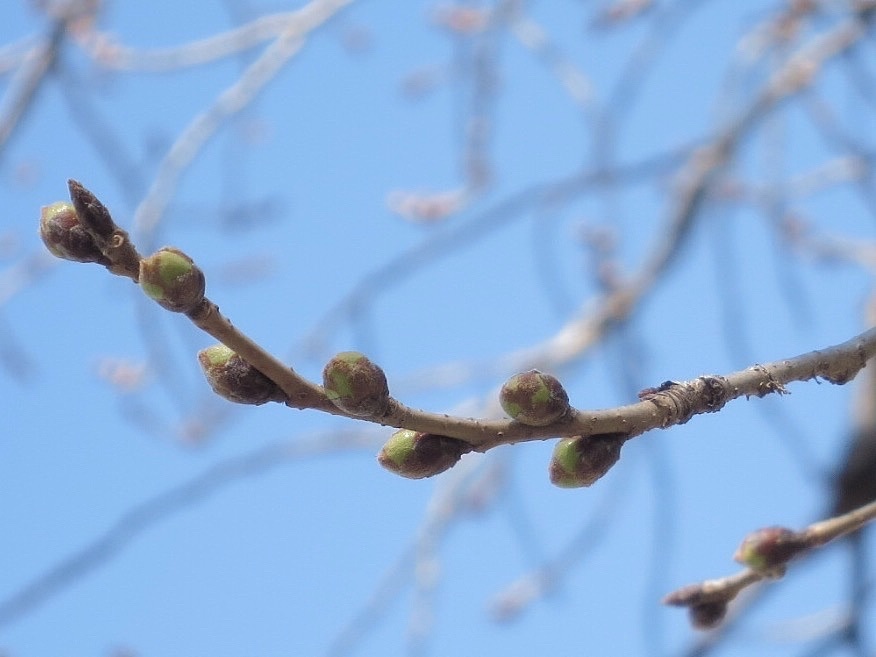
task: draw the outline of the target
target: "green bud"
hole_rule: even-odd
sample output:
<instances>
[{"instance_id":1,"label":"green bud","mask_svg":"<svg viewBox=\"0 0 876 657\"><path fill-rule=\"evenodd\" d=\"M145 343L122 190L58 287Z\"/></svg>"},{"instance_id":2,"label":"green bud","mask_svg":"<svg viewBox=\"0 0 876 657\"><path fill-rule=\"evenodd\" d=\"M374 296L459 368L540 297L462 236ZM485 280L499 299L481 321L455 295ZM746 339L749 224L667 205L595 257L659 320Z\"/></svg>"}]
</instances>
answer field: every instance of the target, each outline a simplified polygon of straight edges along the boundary
<instances>
[{"instance_id":1,"label":"green bud","mask_svg":"<svg viewBox=\"0 0 876 657\"><path fill-rule=\"evenodd\" d=\"M800 552L808 547L804 538L798 533L783 527L768 527L753 532L746 537L735 553L734 558L737 562L747 566L753 570L772 576L781 576L786 563Z\"/></svg>"},{"instance_id":2,"label":"green bud","mask_svg":"<svg viewBox=\"0 0 876 657\"><path fill-rule=\"evenodd\" d=\"M500 402L502 407L511 418L523 424L534 426L547 426L559 420L570 412L568 395L558 380L551 375L542 373L537 370L513 375L503 386L500 393Z\"/></svg>"},{"instance_id":3,"label":"green bud","mask_svg":"<svg viewBox=\"0 0 876 657\"><path fill-rule=\"evenodd\" d=\"M472 448L469 444L461 440L441 435L426 433L405 429L401 429L392 434L378 455L378 461L385 468L406 478L417 479L433 476L447 470L457 463L463 454L470 452Z\"/></svg>"},{"instance_id":4,"label":"green bud","mask_svg":"<svg viewBox=\"0 0 876 657\"><path fill-rule=\"evenodd\" d=\"M177 312L186 312L195 308L204 299L205 285L204 274L185 253L171 247L164 247L154 254L140 261L139 283L144 292L166 309Z\"/></svg>"},{"instance_id":5,"label":"green bud","mask_svg":"<svg viewBox=\"0 0 876 657\"><path fill-rule=\"evenodd\" d=\"M232 350L223 344L218 344L202 350L197 354L199 362L210 386L216 394L230 401L243 404L260 405L270 401L286 401L286 396L274 382L241 358Z\"/></svg>"},{"instance_id":6,"label":"green bud","mask_svg":"<svg viewBox=\"0 0 876 657\"><path fill-rule=\"evenodd\" d=\"M621 448L627 437L623 432L588 436L575 436L561 439L556 444L549 467L550 480L554 485L565 488L585 487L590 486L603 476L619 459Z\"/></svg>"},{"instance_id":7,"label":"green bud","mask_svg":"<svg viewBox=\"0 0 876 657\"><path fill-rule=\"evenodd\" d=\"M67 202L57 202L41 208L40 229L40 236L47 249L58 258L78 262L93 262L105 265L109 264L109 260L104 256L91 234L81 223L78 215L73 205Z\"/></svg>"},{"instance_id":8,"label":"green bud","mask_svg":"<svg viewBox=\"0 0 876 657\"><path fill-rule=\"evenodd\" d=\"M327 396L337 407L351 415L363 417L378 417L385 414L390 399L387 381L383 370L361 353L351 351L338 353L326 365L323 372L323 386Z\"/></svg>"}]
</instances>

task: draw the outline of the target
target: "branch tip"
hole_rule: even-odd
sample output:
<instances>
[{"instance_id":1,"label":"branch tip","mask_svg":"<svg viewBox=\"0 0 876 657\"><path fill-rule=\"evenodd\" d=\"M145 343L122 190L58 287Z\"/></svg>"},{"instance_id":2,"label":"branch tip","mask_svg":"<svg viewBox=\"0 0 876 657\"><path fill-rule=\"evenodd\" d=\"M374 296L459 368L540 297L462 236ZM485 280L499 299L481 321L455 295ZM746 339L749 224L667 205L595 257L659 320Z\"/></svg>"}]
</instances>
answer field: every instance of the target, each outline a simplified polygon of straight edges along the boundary
<instances>
[{"instance_id":1,"label":"branch tip","mask_svg":"<svg viewBox=\"0 0 876 657\"><path fill-rule=\"evenodd\" d=\"M83 224L98 236L104 239L109 239L118 228L113 220L109 211L97 198L93 193L76 180L68 179L68 188L71 200Z\"/></svg>"}]
</instances>

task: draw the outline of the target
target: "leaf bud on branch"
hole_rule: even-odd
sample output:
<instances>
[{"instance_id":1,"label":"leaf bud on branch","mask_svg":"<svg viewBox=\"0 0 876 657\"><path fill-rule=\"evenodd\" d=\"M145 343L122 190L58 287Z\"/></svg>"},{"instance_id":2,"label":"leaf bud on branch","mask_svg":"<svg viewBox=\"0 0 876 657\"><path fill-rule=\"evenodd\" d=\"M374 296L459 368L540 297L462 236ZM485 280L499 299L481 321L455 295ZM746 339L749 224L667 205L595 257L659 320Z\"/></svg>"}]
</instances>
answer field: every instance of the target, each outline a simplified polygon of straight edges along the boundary
<instances>
[{"instance_id":1,"label":"leaf bud on branch","mask_svg":"<svg viewBox=\"0 0 876 657\"><path fill-rule=\"evenodd\" d=\"M164 247L154 254L140 261L139 283L146 294L166 309L176 312L187 312L193 310L204 300L205 286L205 278L203 273L194 263L192 259L180 250L170 247Z\"/></svg>"},{"instance_id":2,"label":"leaf bud on branch","mask_svg":"<svg viewBox=\"0 0 876 657\"><path fill-rule=\"evenodd\" d=\"M774 526L757 530L746 536L734 555L736 561L766 576L779 577L784 574L785 565L793 558L810 547L810 543L803 534L781 527Z\"/></svg>"},{"instance_id":3,"label":"leaf bud on branch","mask_svg":"<svg viewBox=\"0 0 876 657\"><path fill-rule=\"evenodd\" d=\"M435 434L419 432L407 429L401 429L392 434L378 455L378 461L385 468L401 476L412 479L431 477L447 470L457 463L463 454L473 451L468 443L458 439Z\"/></svg>"},{"instance_id":4,"label":"leaf bud on branch","mask_svg":"<svg viewBox=\"0 0 876 657\"><path fill-rule=\"evenodd\" d=\"M586 436L575 436L561 439L556 444L549 467L550 480L556 486L566 488L589 487L599 479L619 460L621 448L627 438L627 433L611 433Z\"/></svg>"},{"instance_id":5,"label":"leaf bud on branch","mask_svg":"<svg viewBox=\"0 0 876 657\"><path fill-rule=\"evenodd\" d=\"M82 223L90 231L104 240L109 239L118 228L113 220L109 211L103 203L89 190L77 181L72 179L67 182L72 203Z\"/></svg>"},{"instance_id":6,"label":"leaf bud on branch","mask_svg":"<svg viewBox=\"0 0 876 657\"><path fill-rule=\"evenodd\" d=\"M500 392L500 402L502 407L511 418L523 424L531 426L547 426L561 419L570 412L570 408L568 395L560 382L553 376L533 369L513 376L504 384Z\"/></svg>"},{"instance_id":7,"label":"leaf bud on branch","mask_svg":"<svg viewBox=\"0 0 876 657\"><path fill-rule=\"evenodd\" d=\"M723 620L727 613L728 609L728 603L724 599L701 603L696 605L690 606L688 610L691 623L695 628L703 630L714 628Z\"/></svg>"},{"instance_id":8,"label":"leaf bud on branch","mask_svg":"<svg viewBox=\"0 0 876 657\"><path fill-rule=\"evenodd\" d=\"M352 351L338 353L326 365L323 372L323 385L327 397L340 409L351 415L359 417L379 417L385 414L390 400L389 391L386 377L382 369L361 353Z\"/></svg>"},{"instance_id":9,"label":"leaf bud on branch","mask_svg":"<svg viewBox=\"0 0 876 657\"><path fill-rule=\"evenodd\" d=\"M232 402L243 404L260 405L270 401L285 402L286 396L274 382L244 360L232 350L223 344L218 344L202 350L198 353L198 359L209 385L216 394Z\"/></svg>"},{"instance_id":10,"label":"leaf bud on branch","mask_svg":"<svg viewBox=\"0 0 876 657\"><path fill-rule=\"evenodd\" d=\"M67 202L56 202L41 208L40 229L40 236L47 249L55 256L62 259L78 262L94 262L106 266L110 262L104 255L91 233L82 225L79 215L72 204Z\"/></svg>"}]
</instances>

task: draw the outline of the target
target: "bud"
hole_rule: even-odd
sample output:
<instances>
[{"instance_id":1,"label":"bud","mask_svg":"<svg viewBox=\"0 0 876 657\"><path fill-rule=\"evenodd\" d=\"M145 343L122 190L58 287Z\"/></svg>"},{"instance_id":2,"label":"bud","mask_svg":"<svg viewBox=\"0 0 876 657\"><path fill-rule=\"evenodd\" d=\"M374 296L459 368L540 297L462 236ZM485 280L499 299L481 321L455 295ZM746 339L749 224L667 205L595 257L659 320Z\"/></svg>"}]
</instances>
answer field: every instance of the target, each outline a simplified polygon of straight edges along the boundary
<instances>
[{"instance_id":1,"label":"bud","mask_svg":"<svg viewBox=\"0 0 876 657\"><path fill-rule=\"evenodd\" d=\"M378 461L385 468L401 476L412 479L418 479L432 476L447 470L457 463L463 454L472 451L472 447L462 440L440 435L401 429L392 434L378 455Z\"/></svg>"},{"instance_id":2,"label":"bud","mask_svg":"<svg viewBox=\"0 0 876 657\"><path fill-rule=\"evenodd\" d=\"M562 439L556 444L549 467L550 480L554 485L565 488L585 487L590 486L603 476L619 459L621 448L626 439L626 433L610 433L587 436L575 436Z\"/></svg>"},{"instance_id":3,"label":"bud","mask_svg":"<svg viewBox=\"0 0 876 657\"><path fill-rule=\"evenodd\" d=\"M177 312L186 312L192 310L204 299L205 285L204 274L185 253L171 247L164 247L154 254L140 261L139 282L144 292L166 309Z\"/></svg>"},{"instance_id":4,"label":"bud","mask_svg":"<svg viewBox=\"0 0 876 657\"><path fill-rule=\"evenodd\" d=\"M805 538L798 533L783 527L768 527L756 531L746 536L734 555L735 561L763 574L781 576L786 563L800 552L808 547Z\"/></svg>"},{"instance_id":5,"label":"bud","mask_svg":"<svg viewBox=\"0 0 876 657\"><path fill-rule=\"evenodd\" d=\"M57 202L41 208L40 229L40 237L49 251L58 258L79 262L94 262L105 265L109 265L109 260L104 256L91 234L81 223L78 215L72 204L65 202Z\"/></svg>"},{"instance_id":6,"label":"bud","mask_svg":"<svg viewBox=\"0 0 876 657\"><path fill-rule=\"evenodd\" d=\"M718 601L706 602L691 606L688 611L691 622L696 628L703 630L710 629L718 625L726 615L728 608L727 600L719 600Z\"/></svg>"},{"instance_id":7,"label":"bud","mask_svg":"<svg viewBox=\"0 0 876 657\"><path fill-rule=\"evenodd\" d=\"M218 344L202 350L198 353L198 359L210 386L216 394L232 402L244 404L260 405L270 401L286 401L286 396L274 382L241 358L232 350L223 344Z\"/></svg>"},{"instance_id":8,"label":"bud","mask_svg":"<svg viewBox=\"0 0 876 657\"><path fill-rule=\"evenodd\" d=\"M535 370L514 375L503 385L500 394L500 402L502 407L511 418L523 424L534 426L546 426L555 422L567 414L570 409L568 396L562 385L555 377Z\"/></svg>"},{"instance_id":9,"label":"bud","mask_svg":"<svg viewBox=\"0 0 876 657\"><path fill-rule=\"evenodd\" d=\"M389 401L389 393L387 381L383 370L361 353L349 351L336 354L326 365L323 372L323 385L327 396L337 407L351 415L364 417L368 416L377 417L385 414Z\"/></svg>"},{"instance_id":10,"label":"bud","mask_svg":"<svg viewBox=\"0 0 876 657\"><path fill-rule=\"evenodd\" d=\"M96 197L93 193L76 180L69 179L68 185L71 201L82 224L99 236L108 239L118 227L114 223L109 211Z\"/></svg>"}]
</instances>

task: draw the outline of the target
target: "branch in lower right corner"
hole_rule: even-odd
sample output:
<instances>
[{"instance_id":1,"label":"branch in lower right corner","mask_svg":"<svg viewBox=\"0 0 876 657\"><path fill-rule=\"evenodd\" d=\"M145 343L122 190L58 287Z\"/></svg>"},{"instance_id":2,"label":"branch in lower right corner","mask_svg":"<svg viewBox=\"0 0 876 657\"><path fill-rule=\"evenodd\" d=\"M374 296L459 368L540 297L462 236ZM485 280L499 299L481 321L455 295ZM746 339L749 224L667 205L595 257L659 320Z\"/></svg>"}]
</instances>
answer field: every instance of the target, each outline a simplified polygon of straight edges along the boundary
<instances>
[{"instance_id":1,"label":"branch in lower right corner","mask_svg":"<svg viewBox=\"0 0 876 657\"><path fill-rule=\"evenodd\" d=\"M735 560L749 568L729 577L701 582L683 587L667 595L663 600L664 604L688 608L693 625L701 630L716 626L725 616L729 603L745 588L761 580L782 578L790 562L836 539L859 529L876 518L876 501L847 513L815 523L800 532L781 527L770 527L758 530L745 537L734 556Z\"/></svg>"}]
</instances>

